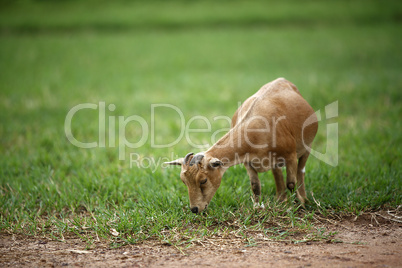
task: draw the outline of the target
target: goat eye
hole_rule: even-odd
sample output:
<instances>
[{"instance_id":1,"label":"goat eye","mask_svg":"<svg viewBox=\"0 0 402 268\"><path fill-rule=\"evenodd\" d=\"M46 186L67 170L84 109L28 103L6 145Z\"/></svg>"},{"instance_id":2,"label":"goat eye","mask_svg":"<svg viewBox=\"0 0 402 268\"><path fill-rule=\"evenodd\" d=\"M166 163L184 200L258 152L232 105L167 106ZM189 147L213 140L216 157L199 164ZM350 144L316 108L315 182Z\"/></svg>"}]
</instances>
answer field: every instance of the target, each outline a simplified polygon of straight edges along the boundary
<instances>
[{"instance_id":1,"label":"goat eye","mask_svg":"<svg viewBox=\"0 0 402 268\"><path fill-rule=\"evenodd\" d=\"M200 182L201 185L206 183L207 182L207 178L206 178Z\"/></svg>"}]
</instances>

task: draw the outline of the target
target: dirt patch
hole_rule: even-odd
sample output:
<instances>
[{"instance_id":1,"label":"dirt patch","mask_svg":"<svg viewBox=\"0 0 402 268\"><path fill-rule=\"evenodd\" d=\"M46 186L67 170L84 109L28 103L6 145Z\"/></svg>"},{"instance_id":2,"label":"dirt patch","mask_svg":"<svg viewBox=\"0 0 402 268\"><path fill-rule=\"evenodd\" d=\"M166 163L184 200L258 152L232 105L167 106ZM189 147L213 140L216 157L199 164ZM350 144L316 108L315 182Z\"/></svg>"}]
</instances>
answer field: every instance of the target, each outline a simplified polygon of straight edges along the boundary
<instances>
[{"instance_id":1,"label":"dirt patch","mask_svg":"<svg viewBox=\"0 0 402 268\"><path fill-rule=\"evenodd\" d=\"M64 266L93 267L156 267L160 266L171 267L203 266L218 267L345 267L402 267L402 224L397 221L386 220L377 213L365 215L356 219L352 218L339 221L328 220L324 226L328 232L337 232L328 241L298 243L265 241L263 236L256 234L255 239L258 243L254 246L247 246L241 239L208 239L201 241L186 249L179 249L174 246L163 244L159 242L148 242L137 245L129 245L116 249L111 249L104 243L100 243L93 249L85 251L85 245L80 239L67 239L63 242L59 242L37 237L25 237L9 234L0 234L0 267L24 267L28 266L43 267L60 267Z\"/></svg>"}]
</instances>

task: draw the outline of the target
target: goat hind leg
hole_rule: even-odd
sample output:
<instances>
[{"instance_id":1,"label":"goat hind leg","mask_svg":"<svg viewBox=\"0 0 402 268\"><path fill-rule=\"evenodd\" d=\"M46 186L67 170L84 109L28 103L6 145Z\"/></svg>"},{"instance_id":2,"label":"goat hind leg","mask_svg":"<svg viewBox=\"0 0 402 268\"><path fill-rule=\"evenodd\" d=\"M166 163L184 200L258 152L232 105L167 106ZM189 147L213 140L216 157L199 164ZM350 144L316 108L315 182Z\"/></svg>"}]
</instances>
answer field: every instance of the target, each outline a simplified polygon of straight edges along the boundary
<instances>
[{"instance_id":1,"label":"goat hind leg","mask_svg":"<svg viewBox=\"0 0 402 268\"><path fill-rule=\"evenodd\" d=\"M292 191L295 190L297 178L297 168L298 166L296 153L293 154L292 154L285 160L286 162L286 174L287 172L286 184L287 188Z\"/></svg>"},{"instance_id":2,"label":"goat hind leg","mask_svg":"<svg viewBox=\"0 0 402 268\"><path fill-rule=\"evenodd\" d=\"M260 200L261 190L261 186L260 181L258 177L258 173L256 171L251 165L251 164L246 163L245 166L250 179L251 186L253 193L253 200L255 204L259 204Z\"/></svg>"}]
</instances>

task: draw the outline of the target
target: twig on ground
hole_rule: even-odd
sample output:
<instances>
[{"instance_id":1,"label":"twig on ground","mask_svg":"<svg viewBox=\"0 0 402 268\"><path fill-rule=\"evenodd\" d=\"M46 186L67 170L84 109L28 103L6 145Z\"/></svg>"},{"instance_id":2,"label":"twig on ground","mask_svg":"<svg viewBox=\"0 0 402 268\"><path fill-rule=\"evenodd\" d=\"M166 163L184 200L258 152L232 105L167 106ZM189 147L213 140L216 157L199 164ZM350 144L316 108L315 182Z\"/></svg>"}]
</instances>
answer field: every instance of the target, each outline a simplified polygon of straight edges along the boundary
<instances>
[{"instance_id":1,"label":"twig on ground","mask_svg":"<svg viewBox=\"0 0 402 268\"><path fill-rule=\"evenodd\" d=\"M379 227L380 225L381 224L377 221L376 216L374 213L371 213L371 220L372 222L374 218L374 220Z\"/></svg>"},{"instance_id":2,"label":"twig on ground","mask_svg":"<svg viewBox=\"0 0 402 268\"><path fill-rule=\"evenodd\" d=\"M402 220L394 219L395 218L386 217L378 213L375 213L376 215L388 220L393 221L400 223L402 223Z\"/></svg>"}]
</instances>

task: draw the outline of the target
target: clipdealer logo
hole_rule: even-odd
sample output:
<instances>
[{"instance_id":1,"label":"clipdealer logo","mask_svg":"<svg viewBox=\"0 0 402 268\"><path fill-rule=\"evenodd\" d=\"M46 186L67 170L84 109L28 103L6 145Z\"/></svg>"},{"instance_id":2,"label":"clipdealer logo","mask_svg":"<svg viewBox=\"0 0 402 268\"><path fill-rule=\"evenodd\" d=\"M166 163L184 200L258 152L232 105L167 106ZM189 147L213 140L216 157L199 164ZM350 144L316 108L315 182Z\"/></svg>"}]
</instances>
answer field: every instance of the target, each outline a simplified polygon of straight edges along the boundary
<instances>
[{"instance_id":1,"label":"clipdealer logo","mask_svg":"<svg viewBox=\"0 0 402 268\"><path fill-rule=\"evenodd\" d=\"M79 104L71 108L68 112L65 119L64 126L65 134L70 143L77 147L86 149L97 148L118 148L119 160L126 160L126 148L136 149L144 146L148 146L153 149L168 148L174 146L184 138L191 147L202 150L215 143L219 137L230 131L231 118L227 116L216 116L211 120L204 116L197 115L192 117L186 122L184 114L178 107L170 104L151 104L150 109L150 122L138 115L125 116L107 115L107 113L115 111L117 105L111 104L106 106L105 102L101 101L97 104L93 103L87 103ZM250 129L246 127L242 135L243 139L230 139L230 143L226 146L241 146L240 142L246 142L248 146L253 146L256 148L276 147L276 127L279 122L287 119L284 117L267 119L261 116L257 116L251 120L257 120L264 124L266 128L260 129ZM98 141L83 142L77 139L73 134L72 123L77 113L85 114L89 110L97 110L98 122ZM326 145L325 152L321 152L312 148L303 142L305 148L316 158L325 163L334 167L338 165L338 123L335 122L326 124ZM180 130L178 136L174 137L174 141L168 141L165 143L156 143L157 127L156 113L164 113L168 109L176 114ZM130 153L130 167L146 168L150 168L154 171L166 161L177 157L172 155L170 158L166 157L156 160L151 157L143 156L137 153ZM321 116L321 110L316 111L316 118L313 114L303 123L303 129L313 123L322 121L338 117L338 100L325 106L325 110L324 117ZM272 144L253 144L248 137L249 133L257 132L261 134L268 133L273 137ZM193 141L191 133L205 133L206 136L211 138L210 143L205 143L201 144ZM135 141L131 141L133 137L128 140L126 136L126 129L129 124L135 124L140 135L134 137ZM229 127L219 129L212 133L212 125L218 121L223 121ZM195 122L201 123L206 126L203 128L196 128L192 127Z\"/></svg>"}]
</instances>

